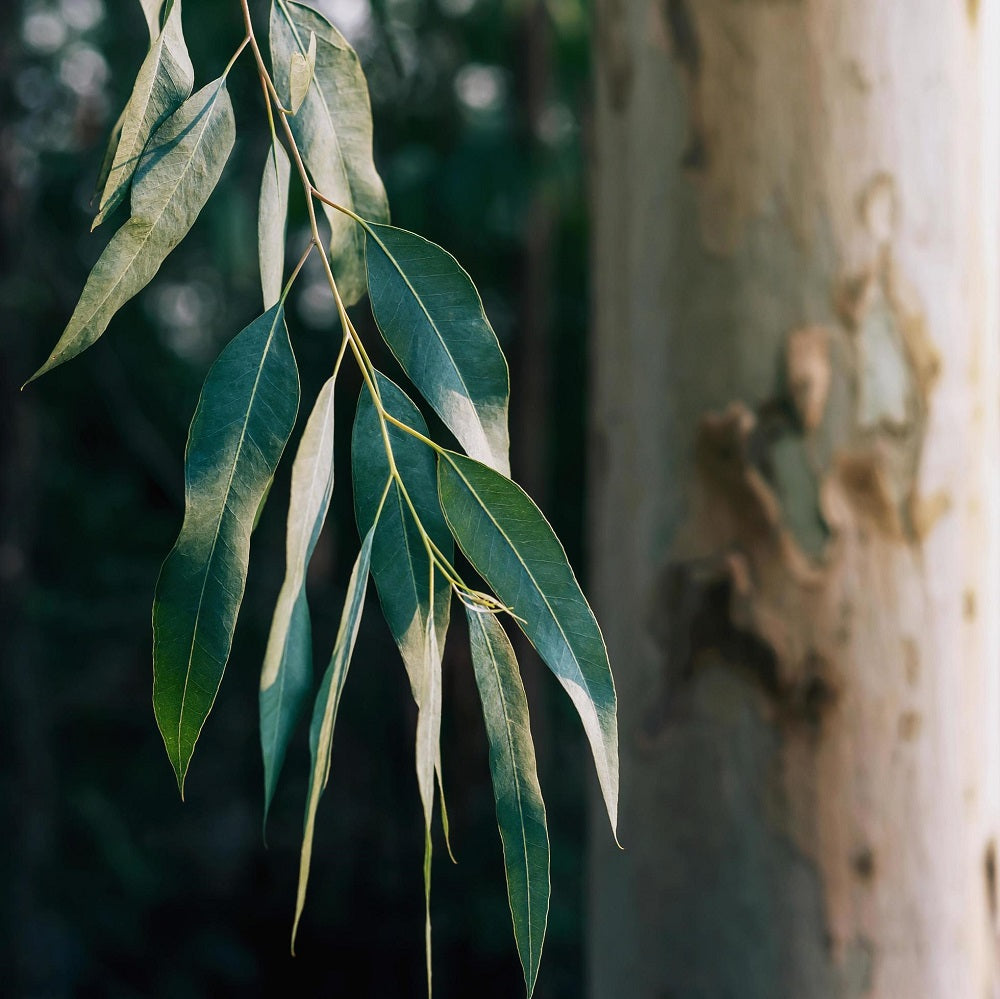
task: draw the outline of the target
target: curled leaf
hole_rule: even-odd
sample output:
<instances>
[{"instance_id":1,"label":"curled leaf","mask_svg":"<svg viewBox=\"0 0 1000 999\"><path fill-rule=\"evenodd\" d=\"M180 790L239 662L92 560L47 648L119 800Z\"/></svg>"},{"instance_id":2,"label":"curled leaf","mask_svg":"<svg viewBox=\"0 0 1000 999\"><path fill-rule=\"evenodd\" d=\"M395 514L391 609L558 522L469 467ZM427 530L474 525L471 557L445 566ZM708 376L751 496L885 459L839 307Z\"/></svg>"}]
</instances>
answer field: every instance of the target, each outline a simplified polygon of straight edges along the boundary
<instances>
[{"instance_id":1,"label":"curled leaf","mask_svg":"<svg viewBox=\"0 0 1000 999\"><path fill-rule=\"evenodd\" d=\"M270 149L263 173L259 201L258 228L258 250L264 308L267 309L276 304L281 295L284 269L290 171L290 161L284 147L275 140Z\"/></svg>"},{"instance_id":2,"label":"curled leaf","mask_svg":"<svg viewBox=\"0 0 1000 999\"><path fill-rule=\"evenodd\" d=\"M297 113L303 102L314 77L316 62L316 49L317 45L315 32L310 32L308 50L304 55L299 51L293 52L290 65L289 80L290 111L292 115Z\"/></svg>"}]
</instances>

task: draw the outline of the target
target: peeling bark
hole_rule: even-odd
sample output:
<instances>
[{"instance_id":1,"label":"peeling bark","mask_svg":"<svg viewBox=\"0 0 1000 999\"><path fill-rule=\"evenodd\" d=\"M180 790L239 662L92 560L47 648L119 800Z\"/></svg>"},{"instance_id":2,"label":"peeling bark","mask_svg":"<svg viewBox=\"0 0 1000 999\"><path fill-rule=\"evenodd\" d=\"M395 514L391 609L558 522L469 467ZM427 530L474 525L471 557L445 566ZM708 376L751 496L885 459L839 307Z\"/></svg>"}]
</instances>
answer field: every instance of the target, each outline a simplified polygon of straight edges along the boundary
<instances>
[{"instance_id":1,"label":"peeling bark","mask_svg":"<svg viewBox=\"0 0 1000 999\"><path fill-rule=\"evenodd\" d=\"M616 31L598 34L594 254L596 309L593 376L592 578L618 681L623 738L621 855L595 831L591 871L591 995L642 999L986 999L998 993L996 841L1000 824L1000 635L995 614L1000 588L998 253L1000 2L883 4L854 0L603 0L598 21Z\"/></svg>"}]
</instances>

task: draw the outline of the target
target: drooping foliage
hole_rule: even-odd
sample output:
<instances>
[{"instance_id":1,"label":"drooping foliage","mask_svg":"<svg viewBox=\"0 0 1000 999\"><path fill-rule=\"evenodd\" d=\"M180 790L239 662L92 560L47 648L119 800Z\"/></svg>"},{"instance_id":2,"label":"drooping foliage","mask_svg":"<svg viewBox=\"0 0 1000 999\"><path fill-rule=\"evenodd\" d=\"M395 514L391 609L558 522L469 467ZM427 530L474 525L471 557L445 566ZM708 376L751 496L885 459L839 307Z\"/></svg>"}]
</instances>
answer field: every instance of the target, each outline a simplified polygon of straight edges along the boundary
<instances>
[{"instance_id":1,"label":"drooping foliage","mask_svg":"<svg viewBox=\"0 0 1000 999\"><path fill-rule=\"evenodd\" d=\"M537 506L509 477L509 370L472 280L447 250L390 223L386 194L373 160L370 100L358 57L339 31L307 3L272 0L269 57L257 38L247 0L239 0L247 33L222 76L194 93L194 70L185 44L180 0L141 0L151 39L131 97L116 124L102 171L95 227L128 198L132 210L93 268L74 313L38 376L92 346L124 303L140 292L185 237L217 185L234 145L236 128L225 80L242 52L254 57L272 137L260 187L258 238L264 313L231 340L209 372L192 421L185 459L185 515L176 543L163 564L153 604L153 708L181 793L197 742L222 684L247 575L253 529L295 424L301 389L284 310L287 296L309 255L317 255L337 305L342 342L296 447L288 508L285 578L275 606L261 677L260 722L267 813L293 735L311 696L310 765L293 941L306 896L318 802L330 776L335 724L371 577L403 660L417 710L415 763L424 816L427 974L430 989L430 881L435 803L441 790L442 655L456 596L464 609L487 736L515 939L529 996L537 979L549 906L549 844L523 685L502 617L515 621L568 692L590 742L612 829L617 818L618 744L615 690L603 638L559 541ZM361 542L333 649L316 691L306 575L334 490L334 402L338 372L349 355L364 379L351 438L354 503ZM436 413L465 455L433 441L418 404L374 366L347 309L367 292L378 329L420 398ZM304 188L311 240L291 269L286 266L285 231L292 174ZM489 589L467 582L455 561L455 542Z\"/></svg>"}]
</instances>

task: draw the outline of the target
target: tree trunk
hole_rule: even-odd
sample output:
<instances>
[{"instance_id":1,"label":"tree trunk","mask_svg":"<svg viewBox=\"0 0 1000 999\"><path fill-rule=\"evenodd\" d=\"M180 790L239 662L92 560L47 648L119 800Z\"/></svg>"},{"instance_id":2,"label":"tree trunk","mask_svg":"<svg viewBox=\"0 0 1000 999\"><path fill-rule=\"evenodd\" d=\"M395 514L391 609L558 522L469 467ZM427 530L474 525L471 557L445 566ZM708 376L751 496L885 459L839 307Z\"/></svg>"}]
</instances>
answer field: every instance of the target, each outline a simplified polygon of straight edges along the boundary
<instances>
[{"instance_id":1,"label":"tree trunk","mask_svg":"<svg viewBox=\"0 0 1000 999\"><path fill-rule=\"evenodd\" d=\"M987 999L998 995L997 845L1000 834L998 447L999 0L600 0L597 36L591 586L617 675L622 731L622 854L603 830L595 804L591 854L590 991L598 999Z\"/></svg>"}]
</instances>

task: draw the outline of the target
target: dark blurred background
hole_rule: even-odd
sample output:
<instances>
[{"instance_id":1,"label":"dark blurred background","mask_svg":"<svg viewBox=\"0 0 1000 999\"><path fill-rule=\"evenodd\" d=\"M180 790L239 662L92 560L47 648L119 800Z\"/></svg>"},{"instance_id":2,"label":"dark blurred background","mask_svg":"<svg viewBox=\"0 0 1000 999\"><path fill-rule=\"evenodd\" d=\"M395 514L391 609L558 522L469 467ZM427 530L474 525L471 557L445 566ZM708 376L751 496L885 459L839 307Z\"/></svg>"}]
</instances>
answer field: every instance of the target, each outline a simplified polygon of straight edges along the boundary
<instances>
[{"instance_id":1,"label":"dark blurred background","mask_svg":"<svg viewBox=\"0 0 1000 999\"><path fill-rule=\"evenodd\" d=\"M283 565L288 454L252 544L250 576L229 668L180 802L151 712L150 606L157 571L179 528L183 501L183 447L200 385L215 354L260 310L255 246L256 200L267 131L251 61L244 57L229 79L238 117L238 142L221 184L192 233L145 292L121 311L98 346L20 394L17 389L55 344L93 263L123 215L89 235L92 193L109 129L127 98L148 40L138 0L3 0L0 7L0 372L2 475L0 506L0 797L2 803L0 993L14 997L417 996L423 993L422 822L413 767L414 711L401 664L372 592L338 722L330 785L321 805L309 898L295 960L288 956L308 753L304 726L293 745L263 847L256 701L260 663ZM373 92L377 161L389 191L394 221L446 246L470 270L512 365L513 469L549 516L578 568L582 567L587 289L583 159L588 93L588 10L577 0L315 0L361 53ZM455 620L445 656L444 774L458 866L451 866L437 837L433 907L437 996L511 997L524 990L509 919L485 744L461 620ZM537 997L581 995L586 748L568 700L522 645L521 653L553 843L553 904ZM353 373L338 383L339 453L334 505L309 576L319 668L328 654L356 547L345 445L359 386ZM302 425L341 337L321 274L307 270L297 284L289 321L303 379ZM200 85L218 74L243 36L237 0L188 0L184 22ZM385 371L397 377L362 305L355 319ZM295 196L289 255L304 244L304 204ZM266 29L265 4L255 5L260 32Z\"/></svg>"}]
</instances>

